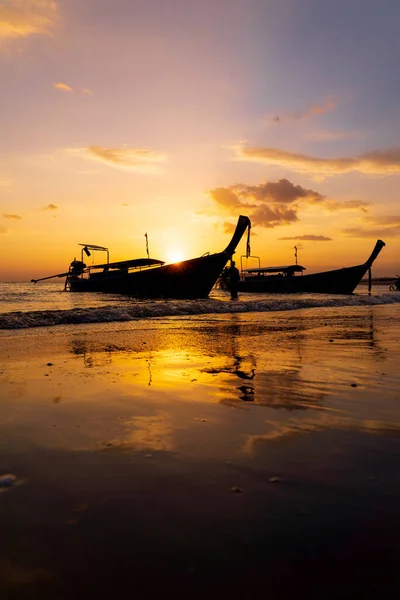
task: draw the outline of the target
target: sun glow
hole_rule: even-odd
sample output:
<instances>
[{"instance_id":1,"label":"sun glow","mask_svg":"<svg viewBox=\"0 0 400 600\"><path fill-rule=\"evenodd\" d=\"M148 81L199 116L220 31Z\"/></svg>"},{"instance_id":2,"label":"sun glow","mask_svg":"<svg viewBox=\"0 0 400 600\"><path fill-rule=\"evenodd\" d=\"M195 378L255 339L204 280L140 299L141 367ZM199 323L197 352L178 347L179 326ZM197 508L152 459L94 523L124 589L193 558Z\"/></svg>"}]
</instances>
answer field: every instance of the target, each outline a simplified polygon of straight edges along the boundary
<instances>
[{"instance_id":1,"label":"sun glow","mask_svg":"<svg viewBox=\"0 0 400 600\"><path fill-rule=\"evenodd\" d=\"M167 261L170 263L175 263L180 262L182 261L184 257L183 252L178 249L172 249L167 252Z\"/></svg>"}]
</instances>

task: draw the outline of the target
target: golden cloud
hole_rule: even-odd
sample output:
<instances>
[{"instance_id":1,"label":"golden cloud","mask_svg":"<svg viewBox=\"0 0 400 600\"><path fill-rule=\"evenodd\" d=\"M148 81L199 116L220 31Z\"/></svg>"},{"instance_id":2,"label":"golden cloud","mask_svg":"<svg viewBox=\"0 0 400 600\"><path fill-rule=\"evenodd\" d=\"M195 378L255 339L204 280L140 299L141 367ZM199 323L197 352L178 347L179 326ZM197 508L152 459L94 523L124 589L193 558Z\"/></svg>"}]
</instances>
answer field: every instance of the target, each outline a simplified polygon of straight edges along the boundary
<instances>
[{"instance_id":1,"label":"golden cloud","mask_svg":"<svg viewBox=\"0 0 400 600\"><path fill-rule=\"evenodd\" d=\"M341 210L358 210L366 212L366 204L359 201L337 201L327 198L313 189L305 188L299 185L295 185L287 179L282 179L277 181L267 181L258 185L237 184L233 186L224 188L220 187L209 191L208 194L215 202L235 216L239 210L247 211L254 225L258 225L269 228L292 223L298 221L298 212L303 205L316 205L330 212Z\"/></svg>"},{"instance_id":2,"label":"golden cloud","mask_svg":"<svg viewBox=\"0 0 400 600\"><path fill-rule=\"evenodd\" d=\"M279 225L287 225L292 223L298 221L298 218L296 209L284 207L278 205L272 206L265 205L257 208L251 215L252 224L262 226L269 228L273 228Z\"/></svg>"},{"instance_id":3,"label":"golden cloud","mask_svg":"<svg viewBox=\"0 0 400 600\"><path fill-rule=\"evenodd\" d=\"M14 214L3 213L3 217L7 219L11 219L20 220L22 217L18 215Z\"/></svg>"},{"instance_id":4,"label":"golden cloud","mask_svg":"<svg viewBox=\"0 0 400 600\"><path fill-rule=\"evenodd\" d=\"M359 133L352 131L335 130L323 129L319 129L309 133L305 137L308 139L313 141L324 142L336 141L346 139L353 139L361 137Z\"/></svg>"},{"instance_id":5,"label":"golden cloud","mask_svg":"<svg viewBox=\"0 0 400 600\"><path fill-rule=\"evenodd\" d=\"M310 234L308 235L304 235L289 237L284 237L278 238L278 240L283 241L295 240L302 241L332 241L332 238L321 235L314 235Z\"/></svg>"},{"instance_id":6,"label":"golden cloud","mask_svg":"<svg viewBox=\"0 0 400 600\"><path fill-rule=\"evenodd\" d=\"M334 212L340 210L358 210L365 213L368 213L368 209L366 207L370 205L370 203L361 201L354 200L342 201L330 200L326 199L324 202L324 207L330 212Z\"/></svg>"},{"instance_id":7,"label":"golden cloud","mask_svg":"<svg viewBox=\"0 0 400 600\"><path fill-rule=\"evenodd\" d=\"M227 188L220 187L215 189L208 192L209 196L213 199L220 205L229 209L231 213L237 208L245 206L241 200L236 190L236 186L231 186L233 187Z\"/></svg>"},{"instance_id":8,"label":"golden cloud","mask_svg":"<svg viewBox=\"0 0 400 600\"><path fill-rule=\"evenodd\" d=\"M51 203L49 204L45 207L44 206L42 210L46 211L49 210L57 210L58 208L57 206Z\"/></svg>"},{"instance_id":9,"label":"golden cloud","mask_svg":"<svg viewBox=\"0 0 400 600\"><path fill-rule=\"evenodd\" d=\"M224 222L223 226L224 232L224 233L229 234L233 233L235 231L236 227L236 223Z\"/></svg>"},{"instance_id":10,"label":"golden cloud","mask_svg":"<svg viewBox=\"0 0 400 600\"><path fill-rule=\"evenodd\" d=\"M132 170L138 172L154 172L158 170L158 165L166 160L166 155L155 151L142 148L130 148L126 147L118 148L109 148L97 146L91 146L84 150L84 156L104 163L110 166L120 168Z\"/></svg>"},{"instance_id":11,"label":"golden cloud","mask_svg":"<svg viewBox=\"0 0 400 600\"><path fill-rule=\"evenodd\" d=\"M342 231L347 237L365 238L383 238L396 237L400 236L400 215L381 215L375 216L365 215L360 219L361 223L366 223L366 228L361 226L359 227L347 228Z\"/></svg>"},{"instance_id":12,"label":"golden cloud","mask_svg":"<svg viewBox=\"0 0 400 600\"><path fill-rule=\"evenodd\" d=\"M60 90L69 92L73 92L74 90L70 86L66 84L61 82L58 82L53 84L53 87Z\"/></svg>"},{"instance_id":13,"label":"golden cloud","mask_svg":"<svg viewBox=\"0 0 400 600\"><path fill-rule=\"evenodd\" d=\"M53 84L53 88L68 92L73 92L75 91L72 87L67 84L60 82L58 82ZM87 95L91 95L94 93L88 88L84 88L80 90L82 94Z\"/></svg>"},{"instance_id":14,"label":"golden cloud","mask_svg":"<svg viewBox=\"0 0 400 600\"><path fill-rule=\"evenodd\" d=\"M365 229L361 227L357 228L347 228L342 230L345 235L349 237L362 238L370 238L374 239L379 238L397 237L400 236L400 226L396 226L392 227L371 229Z\"/></svg>"},{"instance_id":15,"label":"golden cloud","mask_svg":"<svg viewBox=\"0 0 400 600\"><path fill-rule=\"evenodd\" d=\"M46 34L53 27L57 18L57 6L55 1L51 0L6 0L5 4L0 5L0 38L7 38L27 36L34 34Z\"/></svg>"},{"instance_id":16,"label":"golden cloud","mask_svg":"<svg viewBox=\"0 0 400 600\"><path fill-rule=\"evenodd\" d=\"M293 120L309 119L316 115L322 115L327 113L331 111L335 108L335 104L334 99L329 95L326 100L323 104L314 104L310 105L307 109L302 112L293 112L274 116L271 120L276 123L281 123Z\"/></svg>"},{"instance_id":17,"label":"golden cloud","mask_svg":"<svg viewBox=\"0 0 400 600\"><path fill-rule=\"evenodd\" d=\"M400 148L377 150L359 155L353 158L320 158L300 153L292 152L275 148L251 147L246 147L242 144L229 146L235 153L236 159L242 161L255 162L289 168L300 172L324 176L342 174L356 171L367 174L387 175L400 173Z\"/></svg>"},{"instance_id":18,"label":"golden cloud","mask_svg":"<svg viewBox=\"0 0 400 600\"><path fill-rule=\"evenodd\" d=\"M332 97L328 97L324 104L322 105L311 105L304 115L307 117L309 117L313 115L318 115L325 114L330 111L334 109L335 105L334 101Z\"/></svg>"},{"instance_id":19,"label":"golden cloud","mask_svg":"<svg viewBox=\"0 0 400 600\"><path fill-rule=\"evenodd\" d=\"M286 204L291 203L301 198L308 198L316 202L322 201L325 197L313 190L304 188L300 185L296 185L286 179L282 179L277 181L267 181L261 184L255 185L247 185L241 184L235 185L232 189L242 197L261 202L269 200L279 204L283 203Z\"/></svg>"},{"instance_id":20,"label":"golden cloud","mask_svg":"<svg viewBox=\"0 0 400 600\"><path fill-rule=\"evenodd\" d=\"M385 226L386 225L400 227L400 215L379 215L377 216L363 216L362 221L367 223L371 225L381 225Z\"/></svg>"}]
</instances>

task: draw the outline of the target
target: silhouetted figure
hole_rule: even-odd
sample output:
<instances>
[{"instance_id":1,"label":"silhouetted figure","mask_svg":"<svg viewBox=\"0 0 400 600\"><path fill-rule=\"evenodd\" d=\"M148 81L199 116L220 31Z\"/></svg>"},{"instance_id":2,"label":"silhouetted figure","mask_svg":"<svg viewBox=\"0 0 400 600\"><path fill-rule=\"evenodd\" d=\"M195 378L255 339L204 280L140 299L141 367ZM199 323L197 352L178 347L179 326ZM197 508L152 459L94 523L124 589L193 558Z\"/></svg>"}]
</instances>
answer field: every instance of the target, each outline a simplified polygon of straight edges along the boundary
<instances>
[{"instance_id":1,"label":"silhouetted figure","mask_svg":"<svg viewBox=\"0 0 400 600\"><path fill-rule=\"evenodd\" d=\"M389 288L392 291L400 291L400 276L396 274L397 279L398 280L394 281L394 285L390 285Z\"/></svg>"},{"instance_id":2,"label":"silhouetted figure","mask_svg":"<svg viewBox=\"0 0 400 600\"><path fill-rule=\"evenodd\" d=\"M253 386L248 385L244 385L237 388L244 394L239 398L243 401L248 402L254 402L255 400L255 394Z\"/></svg>"},{"instance_id":3,"label":"silhouetted figure","mask_svg":"<svg viewBox=\"0 0 400 600\"><path fill-rule=\"evenodd\" d=\"M229 286L231 295L231 299L237 299L238 295L238 287L240 280L240 275L239 271L236 267L234 261L231 261L231 264L229 272Z\"/></svg>"}]
</instances>

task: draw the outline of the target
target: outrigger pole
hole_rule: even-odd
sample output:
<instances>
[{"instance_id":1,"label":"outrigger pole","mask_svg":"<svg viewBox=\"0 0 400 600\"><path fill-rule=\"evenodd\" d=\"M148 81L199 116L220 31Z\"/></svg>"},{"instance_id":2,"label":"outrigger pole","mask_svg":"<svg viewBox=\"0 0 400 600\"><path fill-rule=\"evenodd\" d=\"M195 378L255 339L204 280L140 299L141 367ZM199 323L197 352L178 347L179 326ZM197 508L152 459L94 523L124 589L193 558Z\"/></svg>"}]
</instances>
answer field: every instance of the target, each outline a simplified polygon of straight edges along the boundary
<instances>
[{"instance_id":1,"label":"outrigger pole","mask_svg":"<svg viewBox=\"0 0 400 600\"><path fill-rule=\"evenodd\" d=\"M59 278L70 275L71 274L70 272L66 272L66 273L57 274L50 276L45 277L37 279L31 279L31 282L35 284L40 281L41 281L57 277Z\"/></svg>"}]
</instances>

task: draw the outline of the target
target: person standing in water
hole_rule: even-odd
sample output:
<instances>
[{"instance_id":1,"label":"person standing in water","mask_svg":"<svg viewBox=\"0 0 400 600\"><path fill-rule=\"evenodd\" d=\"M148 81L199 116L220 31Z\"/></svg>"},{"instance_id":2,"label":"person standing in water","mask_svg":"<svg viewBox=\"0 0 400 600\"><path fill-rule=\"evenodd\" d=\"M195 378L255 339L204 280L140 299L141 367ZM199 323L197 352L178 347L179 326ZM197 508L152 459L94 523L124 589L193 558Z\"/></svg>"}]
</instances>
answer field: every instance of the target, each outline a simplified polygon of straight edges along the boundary
<instances>
[{"instance_id":1,"label":"person standing in water","mask_svg":"<svg viewBox=\"0 0 400 600\"><path fill-rule=\"evenodd\" d=\"M235 265L235 261L231 261L231 263L229 273L229 283L230 287L231 299L237 299L238 297L238 287L240 280L240 275L239 271Z\"/></svg>"}]
</instances>

